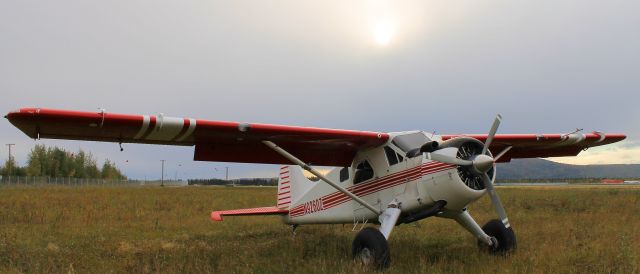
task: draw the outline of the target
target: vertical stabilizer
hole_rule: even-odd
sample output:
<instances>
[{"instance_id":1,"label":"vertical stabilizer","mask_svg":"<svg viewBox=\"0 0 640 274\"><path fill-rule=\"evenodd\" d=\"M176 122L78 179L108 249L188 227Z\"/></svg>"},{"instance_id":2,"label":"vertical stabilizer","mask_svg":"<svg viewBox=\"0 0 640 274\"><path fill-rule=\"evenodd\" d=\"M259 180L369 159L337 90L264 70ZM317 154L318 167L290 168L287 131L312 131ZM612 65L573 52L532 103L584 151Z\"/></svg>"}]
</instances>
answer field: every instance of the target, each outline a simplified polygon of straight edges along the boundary
<instances>
[{"instance_id":1,"label":"vertical stabilizer","mask_svg":"<svg viewBox=\"0 0 640 274\"><path fill-rule=\"evenodd\" d=\"M298 166L282 166L279 171L278 190L276 207L280 209L289 209L290 205L295 202L307 192L315 184L305 177L302 169Z\"/></svg>"}]
</instances>

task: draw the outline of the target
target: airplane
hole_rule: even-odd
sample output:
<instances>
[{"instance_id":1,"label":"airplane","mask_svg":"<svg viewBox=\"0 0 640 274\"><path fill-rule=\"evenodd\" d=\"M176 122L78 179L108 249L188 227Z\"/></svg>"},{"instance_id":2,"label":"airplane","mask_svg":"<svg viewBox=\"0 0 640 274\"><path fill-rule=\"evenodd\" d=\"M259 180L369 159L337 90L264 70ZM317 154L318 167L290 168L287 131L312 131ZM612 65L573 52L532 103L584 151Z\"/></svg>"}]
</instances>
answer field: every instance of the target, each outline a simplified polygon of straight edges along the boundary
<instances>
[{"instance_id":1,"label":"airplane","mask_svg":"<svg viewBox=\"0 0 640 274\"><path fill-rule=\"evenodd\" d=\"M194 160L249 163L280 164L275 206L213 211L210 219L221 222L224 216L280 215L284 223L292 226L294 233L296 226L310 224L345 224L362 225L352 244L352 256L355 261L378 268L384 268L390 265L389 237L396 226L434 217L453 219L476 238L479 246L492 254L507 254L517 248L516 236L494 186L497 162L508 162L512 159L521 158L575 156L587 148L614 143L626 139L624 134L584 133L577 131L566 134L496 134L502 119L499 114L487 134L452 134L438 135L422 131L376 132L206 120L187 118L166 117L162 115L135 115L108 113L104 110L89 112L36 108L23 108L5 115L11 123L30 137L36 139L45 138L110 142L187 146L194 146ZM481 228L466 208L485 194L489 196L498 218L489 221ZM324 173L313 166L334 166L330 172ZM306 178L304 169L320 180L315 181ZM378 224L378 228L364 225L368 222Z\"/></svg>"}]
</instances>

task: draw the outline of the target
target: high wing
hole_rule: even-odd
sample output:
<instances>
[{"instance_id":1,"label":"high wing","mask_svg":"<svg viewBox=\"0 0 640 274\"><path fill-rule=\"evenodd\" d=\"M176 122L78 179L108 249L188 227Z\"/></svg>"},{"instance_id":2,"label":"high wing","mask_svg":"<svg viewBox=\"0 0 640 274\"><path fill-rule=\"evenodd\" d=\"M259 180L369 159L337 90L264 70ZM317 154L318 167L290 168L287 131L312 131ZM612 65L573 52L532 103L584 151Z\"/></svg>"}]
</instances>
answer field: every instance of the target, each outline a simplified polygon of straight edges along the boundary
<instances>
[{"instance_id":1,"label":"high wing","mask_svg":"<svg viewBox=\"0 0 640 274\"><path fill-rule=\"evenodd\" d=\"M389 138L388 133L334 129L289 126L266 124L203 120L199 119L166 117L162 115L134 115L99 112L88 112L35 108L24 108L10 113L5 116L15 126L33 139L42 138L97 141L113 142L195 146L194 160L252 163L290 164L290 161L263 144L262 141L271 141L305 162L313 165L332 166L349 166L358 150L383 145ZM596 132L587 134L576 133L568 134L497 134L490 147L492 153L497 153L508 147L512 148L498 161L507 162L514 158L523 158L573 156L590 147L605 145L623 140L627 136L620 134L606 134ZM488 135L442 135L443 140L464 136L472 137L484 142Z\"/></svg>"},{"instance_id":2,"label":"high wing","mask_svg":"<svg viewBox=\"0 0 640 274\"><path fill-rule=\"evenodd\" d=\"M35 108L23 108L9 113L5 116L11 123L33 139L42 138L113 142L195 146L194 160L207 161L282 164L291 164L288 160L262 143L263 140L272 141L307 163L325 166L349 166L358 150L383 144L390 138L387 133L263 124L203 120L199 119L166 117L159 115L137 115L119 114L104 112L88 112Z\"/></svg>"},{"instance_id":3,"label":"high wing","mask_svg":"<svg viewBox=\"0 0 640 274\"><path fill-rule=\"evenodd\" d=\"M580 133L560 134L496 134L489 148L493 153L499 153L508 147L512 148L497 161L500 162L508 162L512 159L519 158L539 158L569 156L576 156L582 151L592 147L610 144L623 140L627 137L622 134L606 134L598 132L584 134ZM442 135L443 140L448 140L453 138L465 136L475 138L483 142L487 139L487 135Z\"/></svg>"}]
</instances>

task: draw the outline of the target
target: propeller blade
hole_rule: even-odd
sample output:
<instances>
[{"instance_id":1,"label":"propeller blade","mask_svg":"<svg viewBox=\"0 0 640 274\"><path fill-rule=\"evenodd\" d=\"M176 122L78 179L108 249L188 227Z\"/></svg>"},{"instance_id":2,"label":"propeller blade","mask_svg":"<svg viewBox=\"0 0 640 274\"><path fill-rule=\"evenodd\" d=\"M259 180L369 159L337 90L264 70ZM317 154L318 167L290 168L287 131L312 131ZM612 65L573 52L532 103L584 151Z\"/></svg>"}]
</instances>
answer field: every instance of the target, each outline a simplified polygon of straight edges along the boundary
<instances>
[{"instance_id":1,"label":"propeller blade","mask_svg":"<svg viewBox=\"0 0 640 274\"><path fill-rule=\"evenodd\" d=\"M509 221L505 210L497 194L489 176L485 173L483 175L483 181L490 197L495 210L497 214L507 229L510 227Z\"/></svg>"},{"instance_id":2,"label":"propeller blade","mask_svg":"<svg viewBox=\"0 0 640 274\"><path fill-rule=\"evenodd\" d=\"M501 122L502 118L503 117L499 114L498 114L495 119L493 124L491 128L488 136L485 142L482 152L482 154L486 154L487 151L492 142L495 135Z\"/></svg>"},{"instance_id":3,"label":"propeller blade","mask_svg":"<svg viewBox=\"0 0 640 274\"><path fill-rule=\"evenodd\" d=\"M495 157L494 158L494 162L496 162L509 151L512 149L512 146L510 146L508 147L503 150Z\"/></svg>"},{"instance_id":4,"label":"propeller blade","mask_svg":"<svg viewBox=\"0 0 640 274\"><path fill-rule=\"evenodd\" d=\"M427 153L426 156L428 159L439 162L449 164L463 166L468 166L473 165L473 161L465 160L440 154Z\"/></svg>"}]
</instances>

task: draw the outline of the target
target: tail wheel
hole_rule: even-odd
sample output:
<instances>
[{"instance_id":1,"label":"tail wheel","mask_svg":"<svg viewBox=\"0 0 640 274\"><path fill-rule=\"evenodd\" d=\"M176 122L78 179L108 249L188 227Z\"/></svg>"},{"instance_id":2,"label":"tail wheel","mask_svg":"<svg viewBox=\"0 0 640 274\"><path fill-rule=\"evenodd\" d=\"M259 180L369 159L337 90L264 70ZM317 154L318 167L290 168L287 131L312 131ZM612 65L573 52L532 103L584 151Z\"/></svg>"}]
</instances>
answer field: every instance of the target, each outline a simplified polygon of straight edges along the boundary
<instances>
[{"instance_id":1,"label":"tail wheel","mask_svg":"<svg viewBox=\"0 0 640 274\"><path fill-rule=\"evenodd\" d=\"M505 254L509 252L514 250L517 246L515 233L511 227L507 228L500 220L494 219L485 224L482 229L485 233L492 237L492 240L495 244L491 246L487 246L484 242L478 241L478 245L480 248L487 249L490 253L495 254Z\"/></svg>"},{"instance_id":2,"label":"tail wheel","mask_svg":"<svg viewBox=\"0 0 640 274\"><path fill-rule=\"evenodd\" d=\"M368 227L361 230L354 239L352 246L352 252L354 261L381 269L390 266L390 253L387 241L379 230L371 227Z\"/></svg>"}]
</instances>

